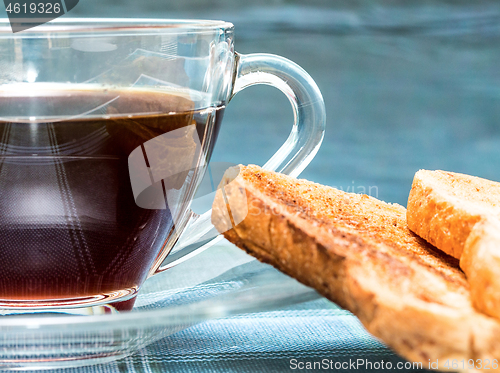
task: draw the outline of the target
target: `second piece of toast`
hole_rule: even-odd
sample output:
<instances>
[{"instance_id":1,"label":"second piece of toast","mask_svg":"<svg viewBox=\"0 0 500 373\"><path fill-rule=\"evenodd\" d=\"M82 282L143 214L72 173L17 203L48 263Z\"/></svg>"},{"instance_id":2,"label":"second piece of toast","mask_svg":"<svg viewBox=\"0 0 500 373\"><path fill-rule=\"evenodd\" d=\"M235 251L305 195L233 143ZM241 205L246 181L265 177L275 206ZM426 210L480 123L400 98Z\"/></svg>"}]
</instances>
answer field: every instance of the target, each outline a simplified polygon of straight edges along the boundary
<instances>
[{"instance_id":1,"label":"second piece of toast","mask_svg":"<svg viewBox=\"0 0 500 373\"><path fill-rule=\"evenodd\" d=\"M408 202L407 220L410 229L443 251L460 260L460 266L466 274L470 285L473 302L478 310L500 319L500 183L477 177L452 172L420 170L415 175Z\"/></svg>"},{"instance_id":2,"label":"second piece of toast","mask_svg":"<svg viewBox=\"0 0 500 373\"><path fill-rule=\"evenodd\" d=\"M368 196L348 193L310 182L263 170L256 166L241 166L228 171L216 196L213 207L212 220L215 226L227 239L263 261L294 277L355 314L370 333L379 338L407 359L422 362L426 368L428 363L439 358L440 369L446 369L444 364L455 359L479 359L492 361L500 356L500 324L494 319L477 312L471 305L469 286L456 260L436 250L409 230L406 223L406 210L402 206L388 204Z\"/></svg>"}]
</instances>

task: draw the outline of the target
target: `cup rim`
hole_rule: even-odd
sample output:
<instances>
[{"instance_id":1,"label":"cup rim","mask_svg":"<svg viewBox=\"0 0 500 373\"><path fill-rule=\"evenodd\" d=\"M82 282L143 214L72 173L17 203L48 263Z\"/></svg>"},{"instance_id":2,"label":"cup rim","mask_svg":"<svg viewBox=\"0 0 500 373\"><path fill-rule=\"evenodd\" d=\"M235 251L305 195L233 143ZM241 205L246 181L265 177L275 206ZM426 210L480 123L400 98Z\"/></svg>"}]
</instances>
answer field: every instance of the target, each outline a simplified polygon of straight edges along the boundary
<instances>
[{"instance_id":1,"label":"cup rim","mask_svg":"<svg viewBox=\"0 0 500 373\"><path fill-rule=\"evenodd\" d=\"M12 33L9 18L0 18L0 37L5 37L7 33L11 37L20 37L33 36L45 34L72 33L82 33L87 32L108 34L116 32L125 33L135 33L140 34L149 33L185 31L194 32L204 32L218 30L226 30L234 28L233 24L229 22L218 20L190 19L170 19L148 18L88 18L71 17L67 18L58 18L16 34Z\"/></svg>"}]
</instances>

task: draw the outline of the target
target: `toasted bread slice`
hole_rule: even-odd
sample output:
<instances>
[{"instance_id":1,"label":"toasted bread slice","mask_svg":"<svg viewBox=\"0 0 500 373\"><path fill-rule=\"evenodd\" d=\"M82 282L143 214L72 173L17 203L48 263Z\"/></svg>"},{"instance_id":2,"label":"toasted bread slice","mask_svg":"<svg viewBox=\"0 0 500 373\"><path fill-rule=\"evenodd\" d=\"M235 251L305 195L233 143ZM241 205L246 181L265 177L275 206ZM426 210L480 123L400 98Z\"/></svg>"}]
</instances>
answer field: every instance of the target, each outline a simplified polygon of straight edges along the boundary
<instances>
[{"instance_id":1,"label":"toasted bread slice","mask_svg":"<svg viewBox=\"0 0 500 373\"><path fill-rule=\"evenodd\" d=\"M408 202L407 221L411 230L444 252L460 260L460 266L466 274L470 285L474 307L490 315L500 319L500 183L476 177L452 172L419 170L415 175Z\"/></svg>"},{"instance_id":2,"label":"toasted bread slice","mask_svg":"<svg viewBox=\"0 0 500 373\"><path fill-rule=\"evenodd\" d=\"M500 356L500 322L476 311L471 304L469 286L462 271L458 267L458 261L440 252L410 231L406 223L406 210L402 206L388 204L368 196L348 193L310 182L263 170L257 166L240 167L228 171L214 200L212 222L227 239L259 259L294 277L355 314L370 333L379 338L407 359L423 363L423 368L428 368L429 360L438 361L441 369L446 370L446 361L475 359L492 360Z\"/></svg>"}]
</instances>

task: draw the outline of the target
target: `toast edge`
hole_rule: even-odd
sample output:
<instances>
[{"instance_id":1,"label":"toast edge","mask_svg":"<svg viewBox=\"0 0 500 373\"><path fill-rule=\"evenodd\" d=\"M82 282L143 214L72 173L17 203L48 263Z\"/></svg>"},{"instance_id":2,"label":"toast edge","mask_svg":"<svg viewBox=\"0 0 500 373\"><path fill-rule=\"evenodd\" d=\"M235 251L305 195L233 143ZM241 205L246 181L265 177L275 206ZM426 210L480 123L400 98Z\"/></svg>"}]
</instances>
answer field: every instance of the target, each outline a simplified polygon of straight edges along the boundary
<instances>
[{"instance_id":1,"label":"toast edge","mask_svg":"<svg viewBox=\"0 0 500 373\"><path fill-rule=\"evenodd\" d=\"M470 285L471 297L475 308L484 313L495 318L500 319L500 255L500 222L495 219L484 219L478 223L474 227L466 242L462 256L460 260L460 266L467 275L467 280Z\"/></svg>"}]
</instances>

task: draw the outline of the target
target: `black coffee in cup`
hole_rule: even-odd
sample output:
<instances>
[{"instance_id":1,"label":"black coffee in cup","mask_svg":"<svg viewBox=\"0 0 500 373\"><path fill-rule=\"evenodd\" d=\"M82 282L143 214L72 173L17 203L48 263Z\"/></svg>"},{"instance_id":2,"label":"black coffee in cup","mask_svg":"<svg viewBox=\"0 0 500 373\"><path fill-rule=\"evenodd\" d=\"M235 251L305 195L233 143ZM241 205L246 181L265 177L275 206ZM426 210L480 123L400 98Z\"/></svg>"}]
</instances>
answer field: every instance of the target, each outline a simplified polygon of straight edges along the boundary
<instances>
[{"instance_id":1,"label":"black coffee in cup","mask_svg":"<svg viewBox=\"0 0 500 373\"><path fill-rule=\"evenodd\" d=\"M223 106L201 108L189 93L168 89L110 89L48 85L30 92L17 87L0 90L0 186L0 305L15 306L17 302L40 301L42 306L53 301L73 299L79 302L87 298L90 302L121 297L127 292L134 295L164 244L175 229L175 211L169 207L167 195L171 189L180 201L192 191L198 173L209 157L223 112ZM141 159L134 167L149 176L163 196L164 209L134 186L131 163ZM155 172L172 175L162 181L154 180ZM154 148L157 159L151 159L150 149ZM168 138L158 146L156 139Z\"/></svg>"}]
</instances>

